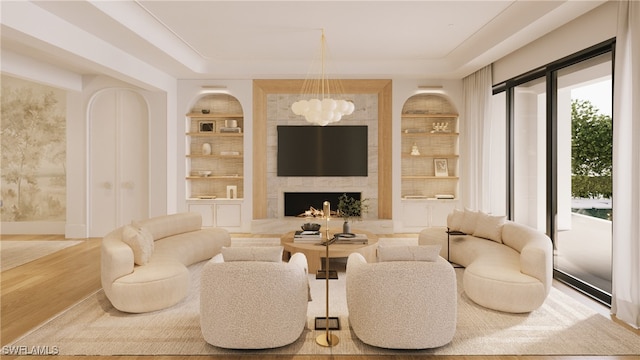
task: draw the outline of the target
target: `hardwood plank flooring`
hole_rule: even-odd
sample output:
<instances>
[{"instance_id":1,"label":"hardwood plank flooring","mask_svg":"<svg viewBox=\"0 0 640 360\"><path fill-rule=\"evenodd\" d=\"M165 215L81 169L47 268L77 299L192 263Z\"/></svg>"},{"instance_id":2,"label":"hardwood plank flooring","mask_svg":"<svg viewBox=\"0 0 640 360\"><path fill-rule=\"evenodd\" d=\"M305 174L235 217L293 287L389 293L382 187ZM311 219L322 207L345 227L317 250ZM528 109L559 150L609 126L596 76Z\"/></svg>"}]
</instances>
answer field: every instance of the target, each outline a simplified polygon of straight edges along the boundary
<instances>
[{"instance_id":1,"label":"hardwood plank flooring","mask_svg":"<svg viewBox=\"0 0 640 360\"><path fill-rule=\"evenodd\" d=\"M4 346L47 320L100 289L100 238L85 239L81 244L64 249L31 262L0 273L1 304L0 321L0 342L3 346L2 359L26 359L32 356L10 354ZM253 356L254 358L280 360L287 357L296 360L347 360L374 359L384 360L389 359L424 360L435 359L476 360L508 360L512 359L527 360L574 360L581 359L638 360L637 356L515 356L511 355L497 356L370 356L353 355L349 356ZM39 359L100 360L129 360L148 359L148 356L40 356ZM567 288L554 282L554 286L575 297L604 314L608 313L607 308ZM3 235L1 240L64 240L63 236L11 236ZM199 360L212 359L207 356L155 356L154 360ZM225 356L215 358L237 360L247 356ZM395 235L380 235L386 237L404 237L409 234L397 234ZM241 234L246 237L250 234Z\"/></svg>"}]
</instances>

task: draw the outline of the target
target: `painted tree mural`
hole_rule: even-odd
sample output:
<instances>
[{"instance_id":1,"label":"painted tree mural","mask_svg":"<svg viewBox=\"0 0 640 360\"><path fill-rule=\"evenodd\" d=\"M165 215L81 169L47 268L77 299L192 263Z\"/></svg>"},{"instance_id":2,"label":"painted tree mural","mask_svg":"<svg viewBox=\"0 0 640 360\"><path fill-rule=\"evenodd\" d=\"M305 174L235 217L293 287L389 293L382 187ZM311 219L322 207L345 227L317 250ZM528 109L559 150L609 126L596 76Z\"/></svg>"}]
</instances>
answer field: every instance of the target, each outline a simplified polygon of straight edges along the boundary
<instances>
[{"instance_id":1,"label":"painted tree mural","mask_svg":"<svg viewBox=\"0 0 640 360\"><path fill-rule=\"evenodd\" d=\"M64 221L66 216L66 144L65 127L66 99L63 91L41 85L3 76L2 81L1 106L2 192L2 221Z\"/></svg>"}]
</instances>

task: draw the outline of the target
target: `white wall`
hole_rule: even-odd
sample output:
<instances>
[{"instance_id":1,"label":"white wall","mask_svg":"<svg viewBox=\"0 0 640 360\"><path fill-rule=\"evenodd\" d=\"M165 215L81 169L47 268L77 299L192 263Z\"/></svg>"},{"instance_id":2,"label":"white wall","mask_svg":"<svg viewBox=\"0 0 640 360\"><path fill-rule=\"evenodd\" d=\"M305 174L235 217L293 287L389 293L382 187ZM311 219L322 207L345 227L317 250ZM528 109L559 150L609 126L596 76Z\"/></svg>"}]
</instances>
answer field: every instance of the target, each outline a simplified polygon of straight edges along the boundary
<instances>
[{"instance_id":1,"label":"white wall","mask_svg":"<svg viewBox=\"0 0 640 360\"><path fill-rule=\"evenodd\" d=\"M582 50L599 43L615 37L617 24L617 1L610 1L580 17L504 57L495 62L493 66L493 83L497 84Z\"/></svg>"},{"instance_id":2,"label":"white wall","mask_svg":"<svg viewBox=\"0 0 640 360\"><path fill-rule=\"evenodd\" d=\"M9 75L63 89L68 90L67 105L67 214L66 225L53 227L47 226L38 231L38 224L25 224L24 233L65 233L69 238L86 237L87 205L86 167L87 131L86 118L87 102L95 92L108 87L124 87L134 89L142 94L150 105L150 154L149 169L150 179L148 187L151 194L149 202L150 216L174 212L177 208L175 175L177 171L175 161L167 161L169 157L174 158L177 151L175 117L167 115L176 113L177 84L175 79L105 42L82 29L78 28L47 12L40 7L28 2L2 2L2 21L3 31L11 32L14 37L30 37L38 39L44 47L48 47L60 54L74 54L94 63L103 75L99 76L85 76L67 69L60 68L42 61L2 50L1 71ZM23 232L18 230L11 233Z\"/></svg>"}]
</instances>

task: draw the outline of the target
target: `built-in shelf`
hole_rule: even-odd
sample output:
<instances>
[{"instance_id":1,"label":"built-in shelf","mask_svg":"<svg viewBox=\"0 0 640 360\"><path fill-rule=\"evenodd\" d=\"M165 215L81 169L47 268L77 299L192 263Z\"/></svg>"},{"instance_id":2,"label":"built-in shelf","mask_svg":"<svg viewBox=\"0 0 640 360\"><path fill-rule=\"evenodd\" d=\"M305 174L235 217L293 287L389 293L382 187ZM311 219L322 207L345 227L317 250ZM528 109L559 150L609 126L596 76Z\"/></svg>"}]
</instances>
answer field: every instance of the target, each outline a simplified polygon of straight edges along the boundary
<instances>
[{"instance_id":1,"label":"built-in shelf","mask_svg":"<svg viewBox=\"0 0 640 360\"><path fill-rule=\"evenodd\" d=\"M426 179L433 180L456 180L459 178L456 176L443 176L423 175L409 175L400 177L404 180L422 180Z\"/></svg>"},{"instance_id":2,"label":"built-in shelf","mask_svg":"<svg viewBox=\"0 0 640 360\"><path fill-rule=\"evenodd\" d=\"M402 135L404 137L416 137L435 136L457 136L460 134L456 132L433 132L435 133L427 132L403 132Z\"/></svg>"},{"instance_id":3,"label":"built-in shelf","mask_svg":"<svg viewBox=\"0 0 640 360\"><path fill-rule=\"evenodd\" d=\"M205 114L196 112L192 112L186 115L186 116L193 119L212 118L217 119L232 118L241 119L245 116L243 114L231 113L213 113Z\"/></svg>"},{"instance_id":4,"label":"built-in shelf","mask_svg":"<svg viewBox=\"0 0 640 360\"><path fill-rule=\"evenodd\" d=\"M191 132L186 134L187 136L194 137L238 137L242 138L244 136L243 133L225 133L195 132Z\"/></svg>"},{"instance_id":5,"label":"built-in shelf","mask_svg":"<svg viewBox=\"0 0 640 360\"><path fill-rule=\"evenodd\" d=\"M455 154L425 154L413 155L409 153L406 153L402 154L402 157L411 158L459 158L459 155Z\"/></svg>"},{"instance_id":6,"label":"built-in shelf","mask_svg":"<svg viewBox=\"0 0 640 360\"><path fill-rule=\"evenodd\" d=\"M404 111L401 117L404 118L452 118L457 119L458 115L457 113L404 113Z\"/></svg>"},{"instance_id":7,"label":"built-in shelf","mask_svg":"<svg viewBox=\"0 0 640 360\"><path fill-rule=\"evenodd\" d=\"M458 149L458 115L453 106L446 97L436 94L417 94L408 99L403 106L401 118L401 199L425 199L434 198L439 194L451 195L455 199L458 195L458 164L459 160Z\"/></svg>"},{"instance_id":8,"label":"built-in shelf","mask_svg":"<svg viewBox=\"0 0 640 360\"><path fill-rule=\"evenodd\" d=\"M219 175L217 176L211 175L209 176L187 176L186 179L189 180L215 180L226 179L224 180L233 179L237 179L242 180L243 178L242 176L228 175Z\"/></svg>"},{"instance_id":9,"label":"built-in shelf","mask_svg":"<svg viewBox=\"0 0 640 360\"><path fill-rule=\"evenodd\" d=\"M185 134L187 147L185 156L186 162L187 199L205 199L217 201L221 199L229 198L229 193L234 192L234 199L241 199L244 195L244 118L242 111L242 106L236 98L227 94L209 94L199 99L189 113L186 114L186 130ZM197 175L202 171L209 171L212 175L204 176ZM205 114L202 110L210 112Z\"/></svg>"},{"instance_id":10,"label":"built-in shelf","mask_svg":"<svg viewBox=\"0 0 640 360\"><path fill-rule=\"evenodd\" d=\"M199 154L193 155L190 154L186 156L189 158L209 158L224 159L228 158L229 159L243 159L243 155L214 155L216 154L206 155Z\"/></svg>"}]
</instances>

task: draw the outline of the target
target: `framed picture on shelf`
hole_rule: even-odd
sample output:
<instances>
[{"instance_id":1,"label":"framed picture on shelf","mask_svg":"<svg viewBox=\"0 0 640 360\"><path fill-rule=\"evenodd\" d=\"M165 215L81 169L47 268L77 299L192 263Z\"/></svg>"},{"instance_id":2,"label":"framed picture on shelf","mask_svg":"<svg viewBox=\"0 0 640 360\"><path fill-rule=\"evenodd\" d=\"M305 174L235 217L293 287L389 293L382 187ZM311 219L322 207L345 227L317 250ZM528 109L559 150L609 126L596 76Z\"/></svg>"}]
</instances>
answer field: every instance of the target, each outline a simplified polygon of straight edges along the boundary
<instances>
[{"instance_id":1,"label":"framed picture on shelf","mask_svg":"<svg viewBox=\"0 0 640 360\"><path fill-rule=\"evenodd\" d=\"M434 159L435 176L438 177L445 177L449 176L448 173L448 166L447 159Z\"/></svg>"},{"instance_id":2,"label":"framed picture on shelf","mask_svg":"<svg viewBox=\"0 0 640 360\"><path fill-rule=\"evenodd\" d=\"M198 131L202 133L205 132L214 132L215 130L215 126L214 122L210 121L200 121L199 124Z\"/></svg>"}]
</instances>

